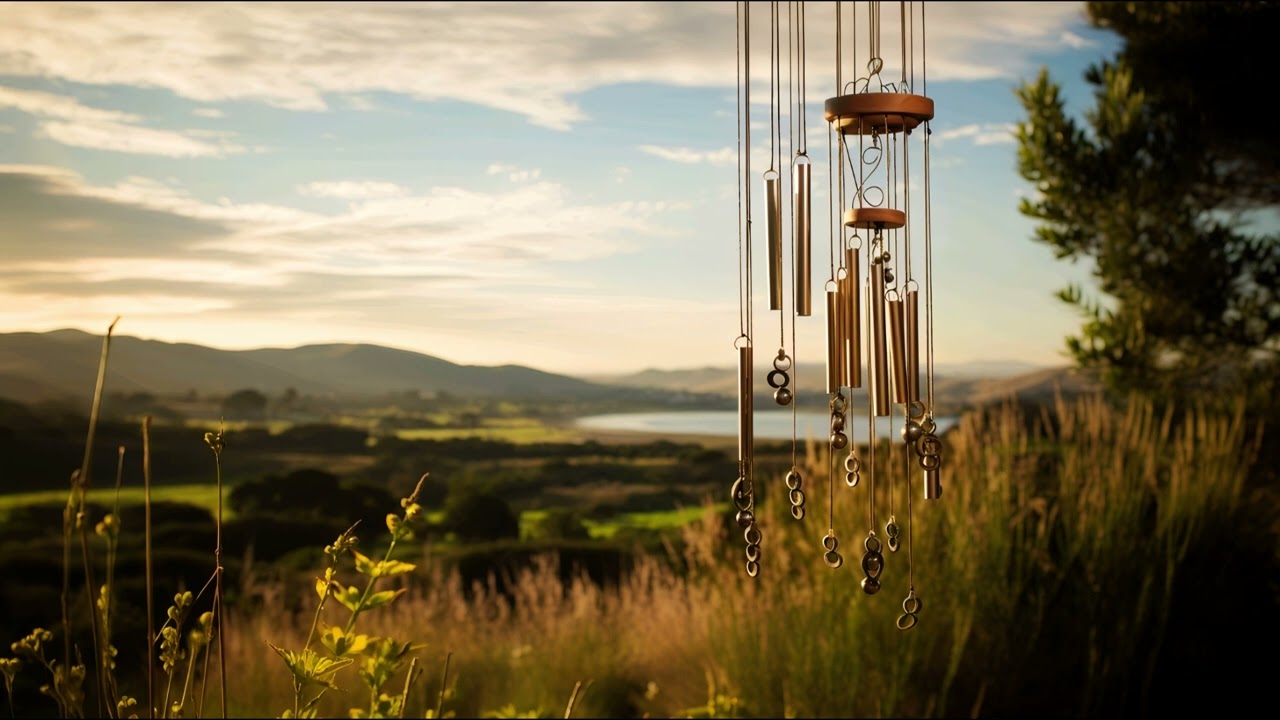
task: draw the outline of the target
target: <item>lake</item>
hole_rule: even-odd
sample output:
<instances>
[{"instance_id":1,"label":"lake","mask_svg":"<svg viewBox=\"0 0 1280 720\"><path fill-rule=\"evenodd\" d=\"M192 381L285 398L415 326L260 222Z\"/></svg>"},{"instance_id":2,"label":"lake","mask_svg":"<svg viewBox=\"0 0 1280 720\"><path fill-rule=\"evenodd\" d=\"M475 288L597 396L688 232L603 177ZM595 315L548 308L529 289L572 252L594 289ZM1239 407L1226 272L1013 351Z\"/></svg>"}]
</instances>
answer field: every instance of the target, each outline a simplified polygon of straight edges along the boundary
<instances>
[{"instance_id":1,"label":"lake","mask_svg":"<svg viewBox=\"0 0 1280 720\"><path fill-rule=\"evenodd\" d=\"M737 437L737 411L665 411L659 412L605 414L579 418L575 423L578 428L594 430L648 432L654 433L725 436ZM754 434L757 439L784 440L792 437L792 414L789 410L770 408L756 411L754 417ZM810 436L824 438L829 436L829 412L800 411L795 414L797 438L804 439ZM890 417L877 418L877 437L900 439L901 417L893 417L893 429L890 428ZM860 408L851 422L854 442L866 442L868 438L865 408ZM957 421L955 417L937 417L938 434L954 426Z\"/></svg>"}]
</instances>

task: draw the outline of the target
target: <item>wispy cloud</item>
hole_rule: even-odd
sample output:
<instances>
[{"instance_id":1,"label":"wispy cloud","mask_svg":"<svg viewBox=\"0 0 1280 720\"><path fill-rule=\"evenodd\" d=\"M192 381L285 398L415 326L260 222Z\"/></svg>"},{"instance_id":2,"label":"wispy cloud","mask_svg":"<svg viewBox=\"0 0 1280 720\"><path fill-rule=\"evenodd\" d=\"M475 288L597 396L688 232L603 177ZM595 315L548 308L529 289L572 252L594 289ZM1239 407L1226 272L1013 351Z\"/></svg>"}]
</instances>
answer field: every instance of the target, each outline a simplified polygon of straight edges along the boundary
<instances>
[{"instance_id":1,"label":"wispy cloud","mask_svg":"<svg viewBox=\"0 0 1280 720\"><path fill-rule=\"evenodd\" d=\"M0 86L0 108L12 108L39 118L38 134L64 145L125 153L174 157L208 157L243 152L247 149L223 139L224 135L216 135L217 141L202 139L200 131L173 131L142 126L143 118L135 114L86 106L73 97L51 93Z\"/></svg>"},{"instance_id":2,"label":"wispy cloud","mask_svg":"<svg viewBox=\"0 0 1280 720\"><path fill-rule=\"evenodd\" d=\"M506 175L511 182L525 182L540 179L542 172L540 168L522 168L512 165L501 163L491 163L486 170L486 174L491 175Z\"/></svg>"},{"instance_id":3,"label":"wispy cloud","mask_svg":"<svg viewBox=\"0 0 1280 720\"><path fill-rule=\"evenodd\" d=\"M1014 132L1016 127L1011 124L989 123L975 123L936 132L933 138L933 143L944 144L950 140L967 139L976 145L1010 144L1015 142Z\"/></svg>"},{"instance_id":4,"label":"wispy cloud","mask_svg":"<svg viewBox=\"0 0 1280 720\"><path fill-rule=\"evenodd\" d=\"M297 191L304 196L336 198L350 200L365 200L375 198L396 197L408 194L408 189L395 183L380 181L317 181L298 186Z\"/></svg>"},{"instance_id":5,"label":"wispy cloud","mask_svg":"<svg viewBox=\"0 0 1280 720\"><path fill-rule=\"evenodd\" d=\"M226 115L222 110L210 107L202 107L192 110L192 114L199 117L210 118L215 119L222 118Z\"/></svg>"},{"instance_id":6,"label":"wispy cloud","mask_svg":"<svg viewBox=\"0 0 1280 720\"><path fill-rule=\"evenodd\" d=\"M593 88L622 83L653 83L691 87L731 87L734 83L734 9L725 3L565 3L526 5L494 3L346 4L325 12L306 11L293 4L81 4L28 3L9 7L0 29L0 75L57 78L88 84L163 88L195 101L254 100L294 110L325 110L338 97L376 91L396 93L420 100L454 100L517 113L544 127L565 129L587 118L574 97ZM930 78L937 81L1014 77L1032 65L1030 55L1077 42L1066 30L1084 19L1078 3L1024 3L1012 14L1003 3L931 3L928 8ZM833 65L831 6L816 6L810 9L811 87L822 87L822 74ZM753 81L768 82L767 22L755 22ZM889 4L881 21L896 28L896 5ZM899 51L888 33L882 54L893 59Z\"/></svg>"},{"instance_id":7,"label":"wispy cloud","mask_svg":"<svg viewBox=\"0 0 1280 720\"><path fill-rule=\"evenodd\" d=\"M642 152L670 161L686 164L708 164L716 166L733 166L737 161L737 153L734 148L728 147L710 151L697 150L684 147L666 147L651 145L642 145L637 148Z\"/></svg>"}]
</instances>

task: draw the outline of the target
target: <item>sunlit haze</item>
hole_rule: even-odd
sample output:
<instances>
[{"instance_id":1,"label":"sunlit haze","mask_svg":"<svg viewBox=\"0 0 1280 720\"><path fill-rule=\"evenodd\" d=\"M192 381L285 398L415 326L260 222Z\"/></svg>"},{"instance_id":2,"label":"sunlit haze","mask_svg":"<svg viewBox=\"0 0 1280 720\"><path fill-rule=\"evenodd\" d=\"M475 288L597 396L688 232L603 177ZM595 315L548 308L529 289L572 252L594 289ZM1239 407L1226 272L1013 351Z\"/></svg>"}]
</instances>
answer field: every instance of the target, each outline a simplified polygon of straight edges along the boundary
<instances>
[{"instance_id":1,"label":"sunlit haze","mask_svg":"<svg viewBox=\"0 0 1280 720\"><path fill-rule=\"evenodd\" d=\"M733 364L738 329L734 24L733 3L622 3L62 4L35 2L0 7L0 332L76 328L100 334L117 314L119 334L233 349L326 342L368 342L421 351L460 363L526 365L559 372L588 373ZM1013 89L1047 65L1076 110L1090 100L1081 72L1116 49L1114 38L1087 26L1082 3L940 3L927 5L928 94L937 102L932 151L937 361L1012 360L1058 366L1063 339L1080 321L1053 296L1057 287L1087 279L1087 269L1055 260L1017 211L1018 197L1032 190L1016 173L1012 128L1022 115ZM809 2L808 136L815 163L815 209L826 208L826 129L820 109L834 87L834 4ZM767 125L768 79L767 4L753 4L753 121ZM816 301L814 316L799 320L798 358L818 362L824 323ZM777 315L764 304L764 262L755 263L757 334L776 334ZM814 233L814 290L819 292L828 272L826 220L819 214ZM752 135L755 170L763 172L769 153L767 131ZM885 3L885 24L897 28L896 3ZM885 32L886 54L897 53L896 34Z\"/></svg>"}]
</instances>

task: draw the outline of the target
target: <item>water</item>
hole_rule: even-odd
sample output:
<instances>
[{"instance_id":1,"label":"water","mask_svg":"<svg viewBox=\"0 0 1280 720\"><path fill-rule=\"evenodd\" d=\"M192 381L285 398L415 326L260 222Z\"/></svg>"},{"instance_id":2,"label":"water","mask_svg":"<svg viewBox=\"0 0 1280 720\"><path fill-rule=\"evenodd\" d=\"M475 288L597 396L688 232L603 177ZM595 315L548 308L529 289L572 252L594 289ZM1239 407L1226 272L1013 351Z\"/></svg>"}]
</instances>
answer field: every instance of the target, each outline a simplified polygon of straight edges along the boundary
<instances>
[{"instance_id":1,"label":"water","mask_svg":"<svg viewBox=\"0 0 1280 720\"><path fill-rule=\"evenodd\" d=\"M575 423L580 428L594 430L649 432L653 433L724 436L737 437L737 411L668 411L659 412L606 414L579 418ZM757 439L783 440L792 438L792 414L789 410L770 408L766 410L758 409L754 416L754 434ZM811 437L824 439L829 436L829 412L799 411L796 415L796 432L800 439ZM868 421L864 407L855 412L852 422L846 424L846 433L852 425L852 439L856 442L867 442ZM901 416L893 418L893 430L888 417L876 418L877 437L899 439L902 420ZM935 419L938 434L955 425L957 419L953 417L939 417Z\"/></svg>"}]
</instances>

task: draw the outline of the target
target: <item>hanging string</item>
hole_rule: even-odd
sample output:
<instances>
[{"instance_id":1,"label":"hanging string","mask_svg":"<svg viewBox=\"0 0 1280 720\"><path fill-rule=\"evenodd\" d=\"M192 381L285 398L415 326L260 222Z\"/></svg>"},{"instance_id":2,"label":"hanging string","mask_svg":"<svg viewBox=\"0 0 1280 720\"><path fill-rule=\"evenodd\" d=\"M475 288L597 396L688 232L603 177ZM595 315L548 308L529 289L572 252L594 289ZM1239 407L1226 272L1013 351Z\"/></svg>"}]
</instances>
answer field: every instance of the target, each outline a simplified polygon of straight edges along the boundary
<instances>
[{"instance_id":1,"label":"hanging string","mask_svg":"<svg viewBox=\"0 0 1280 720\"><path fill-rule=\"evenodd\" d=\"M900 1L900 35L901 57L902 66L901 69L901 82L905 89L907 82L907 24L907 13L905 1Z\"/></svg>"},{"instance_id":2,"label":"hanging string","mask_svg":"<svg viewBox=\"0 0 1280 720\"><path fill-rule=\"evenodd\" d=\"M774 58L776 64L777 90L777 103L774 107L777 117L777 141L776 148L778 168L779 197L788 197L784 191L787 181L781 171L785 167L782 162L783 150L781 135L782 116L781 43L781 21L778 12L778 2L774 1L773 6L774 31L778 50ZM783 299L779 308L780 349L786 349L786 326L788 314L786 306L787 295L786 288L786 277L789 273L779 273L778 282ZM788 107L790 107L792 92L792 36L790 24L791 8L792 3L788 0L787 6L788 14L788 79L787 83ZM794 137L794 120L788 112L788 140L787 155L790 156ZM785 216L788 210L792 208L792 203L780 203L779 212L784 215L781 221L782 228L788 227ZM786 256L784 237L779 236L778 255ZM791 253L792 267L795 261L793 249ZM794 312L794 297L791 305ZM794 266L791 273L794 278ZM779 268L782 265L780 257Z\"/></svg>"},{"instance_id":3,"label":"hanging string","mask_svg":"<svg viewBox=\"0 0 1280 720\"><path fill-rule=\"evenodd\" d=\"M738 294L739 305L740 337L746 337L746 323L745 308L749 301L745 296L744 273L744 256L743 197L744 193L743 156L743 97L742 60L742 3L735 2L735 44L736 98L737 119L736 123L737 147L737 166L738 178L737 189L738 221Z\"/></svg>"}]
</instances>

